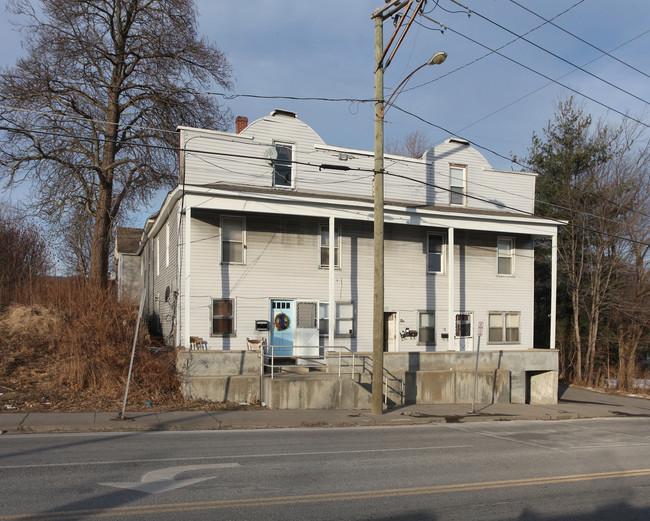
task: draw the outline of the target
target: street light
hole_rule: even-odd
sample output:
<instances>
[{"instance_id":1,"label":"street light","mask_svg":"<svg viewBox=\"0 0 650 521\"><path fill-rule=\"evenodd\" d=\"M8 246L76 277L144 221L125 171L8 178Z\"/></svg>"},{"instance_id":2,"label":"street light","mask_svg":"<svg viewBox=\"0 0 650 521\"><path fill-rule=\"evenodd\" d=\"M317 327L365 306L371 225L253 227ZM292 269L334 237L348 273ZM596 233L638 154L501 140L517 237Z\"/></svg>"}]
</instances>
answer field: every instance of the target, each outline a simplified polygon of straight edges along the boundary
<instances>
[{"instance_id":1,"label":"street light","mask_svg":"<svg viewBox=\"0 0 650 521\"><path fill-rule=\"evenodd\" d=\"M384 71L383 59L385 55L383 41L383 16L375 14L375 75L374 170L373 188L374 208L374 288L373 311L373 353L372 376L372 414L383 414L383 374L384 362L383 358L384 338L384 118L385 108L389 107L392 100L399 94L400 90L415 73L427 65L437 65L443 63L447 57L446 52L437 52L425 63L410 73L397 87L386 103L384 103L384 83L383 79Z\"/></svg>"}]
</instances>

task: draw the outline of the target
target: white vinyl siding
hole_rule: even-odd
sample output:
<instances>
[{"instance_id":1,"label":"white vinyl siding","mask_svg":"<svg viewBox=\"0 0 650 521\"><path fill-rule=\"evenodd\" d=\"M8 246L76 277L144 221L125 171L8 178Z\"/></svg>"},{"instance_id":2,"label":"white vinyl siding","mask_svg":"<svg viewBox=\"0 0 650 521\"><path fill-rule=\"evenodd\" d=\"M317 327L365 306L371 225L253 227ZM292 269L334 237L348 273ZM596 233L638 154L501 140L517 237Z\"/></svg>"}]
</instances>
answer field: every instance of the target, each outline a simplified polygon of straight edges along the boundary
<instances>
[{"instance_id":1,"label":"white vinyl siding","mask_svg":"<svg viewBox=\"0 0 650 521\"><path fill-rule=\"evenodd\" d=\"M186 333L208 339L210 349L246 349L246 337L259 338L265 334L254 330L255 320L270 320L270 298L319 302L319 329L327 334L326 310L329 292L327 270L320 269L314 256L318 255L320 218L271 214L246 214L246 265L215 263L220 247L219 229L222 212L192 208L192 219L190 264L187 271L191 276L191 322ZM533 242L529 236L517 236L517 277L498 277L495 267L497 233L457 231L455 238L455 309L463 308L474 311L474 319L488 324L488 309L521 309L521 346L532 347ZM427 261L426 235L420 226L385 224L386 304L404 320L403 326L416 330L419 326L417 310L436 310L436 345L421 345L419 339L412 341L397 338L397 350L447 350L450 341L440 335L449 332L452 339L454 331L447 328L448 274L426 277ZM373 223L346 221L340 223L346 234L341 235L340 270L337 274L336 302L354 302L353 337L337 337L336 343L363 352L371 350L373 285ZM215 295L236 299L237 337L210 338L210 322L207 318L206 298ZM336 331L343 333L345 327L342 322Z\"/></svg>"},{"instance_id":2,"label":"white vinyl siding","mask_svg":"<svg viewBox=\"0 0 650 521\"><path fill-rule=\"evenodd\" d=\"M351 168L345 175L345 196L367 196L372 190L372 177L366 174L373 169L373 152L326 145L314 130L299 119L280 116L267 116L253 122L240 134L181 128L181 146L188 151L182 155L182 162L185 166L185 182L189 184L205 185L217 182L234 183L263 187L273 186L273 162L269 156L277 143L292 144L295 161L291 188L302 191L339 193L341 185L341 172L318 167L323 164L333 164ZM434 186L450 187L450 164L466 167L465 186L468 194L478 198L465 198L466 207L504 211L504 207L517 208L525 212L533 212L535 185L535 175L531 173L493 170L487 160L474 148L446 141L429 150L421 160L387 154L387 160L391 160L391 172L397 175L385 178L385 196L387 200L410 201L414 204L449 205L450 193ZM243 169L241 156L247 158ZM398 176L403 176L415 179L411 181ZM237 173L235 182L232 173Z\"/></svg>"}]
</instances>

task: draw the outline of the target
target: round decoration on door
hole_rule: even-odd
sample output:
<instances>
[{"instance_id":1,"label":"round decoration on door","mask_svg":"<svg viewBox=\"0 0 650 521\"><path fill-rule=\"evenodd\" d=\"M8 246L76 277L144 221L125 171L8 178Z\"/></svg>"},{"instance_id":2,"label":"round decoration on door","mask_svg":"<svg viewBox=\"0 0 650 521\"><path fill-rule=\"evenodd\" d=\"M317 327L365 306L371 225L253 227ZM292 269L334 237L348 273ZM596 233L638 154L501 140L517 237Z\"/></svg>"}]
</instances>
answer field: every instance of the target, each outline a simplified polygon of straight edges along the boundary
<instances>
[{"instance_id":1,"label":"round decoration on door","mask_svg":"<svg viewBox=\"0 0 650 521\"><path fill-rule=\"evenodd\" d=\"M289 326L290 324L290 320L288 316L284 313L277 314L274 320L274 325L277 330L282 331L286 330Z\"/></svg>"}]
</instances>

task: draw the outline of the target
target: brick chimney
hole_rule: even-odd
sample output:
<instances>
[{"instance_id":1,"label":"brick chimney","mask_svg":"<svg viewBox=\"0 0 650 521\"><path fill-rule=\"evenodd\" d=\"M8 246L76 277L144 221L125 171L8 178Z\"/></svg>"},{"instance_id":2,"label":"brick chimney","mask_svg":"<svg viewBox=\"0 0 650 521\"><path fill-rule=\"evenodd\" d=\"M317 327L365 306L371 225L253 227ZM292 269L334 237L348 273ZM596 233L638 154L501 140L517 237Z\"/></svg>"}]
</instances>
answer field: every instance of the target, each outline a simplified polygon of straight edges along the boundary
<instances>
[{"instance_id":1,"label":"brick chimney","mask_svg":"<svg viewBox=\"0 0 650 521\"><path fill-rule=\"evenodd\" d=\"M243 116L237 116L236 119L236 133L238 134L242 132L248 125L248 118Z\"/></svg>"}]
</instances>

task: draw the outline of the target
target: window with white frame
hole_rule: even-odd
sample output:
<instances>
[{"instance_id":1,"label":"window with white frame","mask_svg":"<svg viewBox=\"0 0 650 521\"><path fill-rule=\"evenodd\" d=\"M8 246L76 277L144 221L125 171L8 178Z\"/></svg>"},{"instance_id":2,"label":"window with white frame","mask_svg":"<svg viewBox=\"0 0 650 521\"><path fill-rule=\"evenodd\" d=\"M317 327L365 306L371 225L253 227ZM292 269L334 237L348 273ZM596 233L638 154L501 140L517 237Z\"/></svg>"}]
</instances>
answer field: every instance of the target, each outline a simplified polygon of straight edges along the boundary
<instances>
[{"instance_id":1,"label":"window with white frame","mask_svg":"<svg viewBox=\"0 0 650 521\"><path fill-rule=\"evenodd\" d=\"M156 246L156 250L155 254L156 260L156 276L160 276L160 237L157 237L155 242Z\"/></svg>"},{"instance_id":2,"label":"window with white frame","mask_svg":"<svg viewBox=\"0 0 650 521\"><path fill-rule=\"evenodd\" d=\"M440 234L429 233L427 237L427 273L442 273L444 269L444 240L442 235Z\"/></svg>"},{"instance_id":3,"label":"window with white frame","mask_svg":"<svg viewBox=\"0 0 650 521\"><path fill-rule=\"evenodd\" d=\"M455 321L455 338L468 338L472 337L472 315L467 313L460 313L456 314Z\"/></svg>"},{"instance_id":4,"label":"window with white frame","mask_svg":"<svg viewBox=\"0 0 650 521\"><path fill-rule=\"evenodd\" d=\"M423 311L419 313L418 324L418 344L436 345L435 326L435 312L431 311Z\"/></svg>"},{"instance_id":5,"label":"window with white frame","mask_svg":"<svg viewBox=\"0 0 650 521\"><path fill-rule=\"evenodd\" d=\"M336 302L335 332L335 337L355 337L355 308L353 302ZM319 334L322 336L328 336L329 332L329 306L327 302L319 302Z\"/></svg>"},{"instance_id":6,"label":"window with white frame","mask_svg":"<svg viewBox=\"0 0 650 521\"><path fill-rule=\"evenodd\" d=\"M458 165L450 165L450 204L455 205L466 205L466 187L467 167Z\"/></svg>"},{"instance_id":7,"label":"window with white frame","mask_svg":"<svg viewBox=\"0 0 650 521\"><path fill-rule=\"evenodd\" d=\"M489 327L488 334L488 343L520 343L520 312L490 312L488 320Z\"/></svg>"},{"instance_id":8,"label":"window with white frame","mask_svg":"<svg viewBox=\"0 0 650 521\"><path fill-rule=\"evenodd\" d=\"M282 143L276 143L274 144L276 155L276 157L273 161L273 186L289 188L294 186L295 182L295 166L293 154L294 152L294 148L292 144Z\"/></svg>"},{"instance_id":9,"label":"window with white frame","mask_svg":"<svg viewBox=\"0 0 650 521\"><path fill-rule=\"evenodd\" d=\"M212 299L212 306L211 310L212 318L212 326L211 335L233 335L235 331L234 324L234 303L233 299Z\"/></svg>"},{"instance_id":10,"label":"window with white frame","mask_svg":"<svg viewBox=\"0 0 650 521\"><path fill-rule=\"evenodd\" d=\"M170 263L170 226L168 222L166 225L166 267L168 267Z\"/></svg>"},{"instance_id":11,"label":"window with white frame","mask_svg":"<svg viewBox=\"0 0 650 521\"><path fill-rule=\"evenodd\" d=\"M329 225L321 225L320 228L319 247L320 255L320 267L329 267ZM334 248L335 264L336 269L340 267L340 249L341 243L340 230L340 226L335 226L335 244Z\"/></svg>"},{"instance_id":12,"label":"window with white frame","mask_svg":"<svg viewBox=\"0 0 650 521\"><path fill-rule=\"evenodd\" d=\"M497 273L500 275L514 275L514 237L497 237Z\"/></svg>"},{"instance_id":13,"label":"window with white frame","mask_svg":"<svg viewBox=\"0 0 650 521\"><path fill-rule=\"evenodd\" d=\"M221 229L222 231L221 238L222 264L245 264L245 219L236 217L224 217L221 218Z\"/></svg>"}]
</instances>

